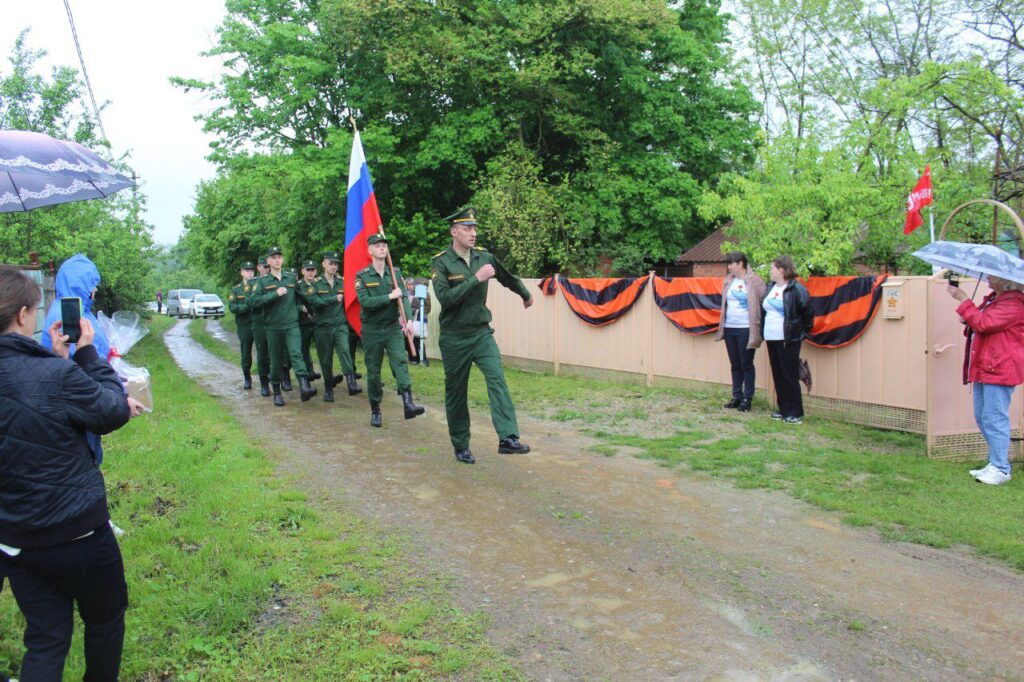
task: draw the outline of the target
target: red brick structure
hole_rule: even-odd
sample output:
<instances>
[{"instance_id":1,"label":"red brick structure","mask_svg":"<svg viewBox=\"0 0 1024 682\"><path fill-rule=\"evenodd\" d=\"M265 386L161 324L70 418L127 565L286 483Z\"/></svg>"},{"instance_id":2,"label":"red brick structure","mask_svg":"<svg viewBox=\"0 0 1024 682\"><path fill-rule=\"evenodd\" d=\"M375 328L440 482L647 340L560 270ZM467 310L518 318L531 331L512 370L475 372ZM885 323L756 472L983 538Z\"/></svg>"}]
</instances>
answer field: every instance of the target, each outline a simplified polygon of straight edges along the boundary
<instances>
[{"instance_id":1,"label":"red brick structure","mask_svg":"<svg viewBox=\"0 0 1024 682\"><path fill-rule=\"evenodd\" d=\"M727 262L721 248L726 239L723 230L730 225L732 221L717 229L699 243L677 258L676 262L680 272L678 276L693 277L724 276L727 274L726 270Z\"/></svg>"}]
</instances>

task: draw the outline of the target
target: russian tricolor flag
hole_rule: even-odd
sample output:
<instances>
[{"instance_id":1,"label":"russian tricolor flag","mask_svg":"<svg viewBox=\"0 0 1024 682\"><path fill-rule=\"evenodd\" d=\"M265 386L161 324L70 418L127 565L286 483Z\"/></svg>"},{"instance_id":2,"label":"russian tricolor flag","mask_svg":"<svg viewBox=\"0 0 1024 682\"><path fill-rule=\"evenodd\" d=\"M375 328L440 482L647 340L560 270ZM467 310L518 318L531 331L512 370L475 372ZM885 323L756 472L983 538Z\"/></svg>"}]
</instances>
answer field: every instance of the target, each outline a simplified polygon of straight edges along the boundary
<instances>
[{"instance_id":1,"label":"russian tricolor flag","mask_svg":"<svg viewBox=\"0 0 1024 682\"><path fill-rule=\"evenodd\" d=\"M368 253L367 239L370 235L378 233L382 225L369 170L365 157L359 134L356 130L351 155L348 185L344 257L344 297L346 314L350 327L361 335L360 308L354 286L356 274L372 262Z\"/></svg>"}]
</instances>

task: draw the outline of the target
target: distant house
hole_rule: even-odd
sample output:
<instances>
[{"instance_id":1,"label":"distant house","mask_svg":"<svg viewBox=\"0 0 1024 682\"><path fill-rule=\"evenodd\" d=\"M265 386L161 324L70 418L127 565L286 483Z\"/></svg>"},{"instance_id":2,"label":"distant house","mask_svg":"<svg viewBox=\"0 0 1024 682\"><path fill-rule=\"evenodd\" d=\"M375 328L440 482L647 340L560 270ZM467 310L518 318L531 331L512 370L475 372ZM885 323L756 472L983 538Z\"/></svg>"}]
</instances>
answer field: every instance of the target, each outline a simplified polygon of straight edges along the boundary
<instances>
[{"instance_id":1,"label":"distant house","mask_svg":"<svg viewBox=\"0 0 1024 682\"><path fill-rule=\"evenodd\" d=\"M727 262L721 248L726 239L723 229L732 225L731 221L713 232L692 248L677 258L675 276L694 277L723 276L727 274Z\"/></svg>"}]
</instances>

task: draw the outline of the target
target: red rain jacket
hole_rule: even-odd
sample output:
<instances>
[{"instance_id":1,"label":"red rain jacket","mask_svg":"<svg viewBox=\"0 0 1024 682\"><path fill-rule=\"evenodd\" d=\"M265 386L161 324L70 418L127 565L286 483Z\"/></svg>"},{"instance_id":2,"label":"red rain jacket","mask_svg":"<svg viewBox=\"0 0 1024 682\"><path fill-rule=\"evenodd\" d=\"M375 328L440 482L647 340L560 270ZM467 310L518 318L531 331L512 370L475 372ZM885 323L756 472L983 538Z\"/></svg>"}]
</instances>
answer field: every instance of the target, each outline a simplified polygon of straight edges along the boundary
<instances>
[{"instance_id":1,"label":"red rain jacket","mask_svg":"<svg viewBox=\"0 0 1024 682\"><path fill-rule=\"evenodd\" d=\"M964 383L973 382L1009 386L1024 384L1024 291L1007 291L997 296L994 292L986 296L979 308L969 299L962 302L956 311L967 324L966 334L968 338L964 366Z\"/></svg>"}]
</instances>

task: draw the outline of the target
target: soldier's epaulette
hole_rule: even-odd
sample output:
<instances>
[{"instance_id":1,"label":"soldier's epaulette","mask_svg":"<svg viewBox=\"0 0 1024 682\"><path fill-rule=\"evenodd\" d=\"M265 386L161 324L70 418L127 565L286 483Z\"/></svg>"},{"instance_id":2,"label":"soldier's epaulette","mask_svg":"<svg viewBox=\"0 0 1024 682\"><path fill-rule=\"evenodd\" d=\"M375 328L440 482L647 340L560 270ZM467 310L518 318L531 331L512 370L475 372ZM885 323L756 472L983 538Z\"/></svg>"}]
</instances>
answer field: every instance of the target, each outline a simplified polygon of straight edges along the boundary
<instances>
[{"instance_id":1,"label":"soldier's epaulette","mask_svg":"<svg viewBox=\"0 0 1024 682\"><path fill-rule=\"evenodd\" d=\"M488 252L487 251L487 249L483 247L478 246L474 246L473 248L478 251Z\"/></svg>"},{"instance_id":2,"label":"soldier's epaulette","mask_svg":"<svg viewBox=\"0 0 1024 682\"><path fill-rule=\"evenodd\" d=\"M434 255L432 258L438 258L442 256L446 253L446 250L444 250Z\"/></svg>"},{"instance_id":3,"label":"soldier's epaulette","mask_svg":"<svg viewBox=\"0 0 1024 682\"><path fill-rule=\"evenodd\" d=\"M369 272L373 271L373 268L372 264L368 266L359 271L357 274L369 273Z\"/></svg>"}]
</instances>

